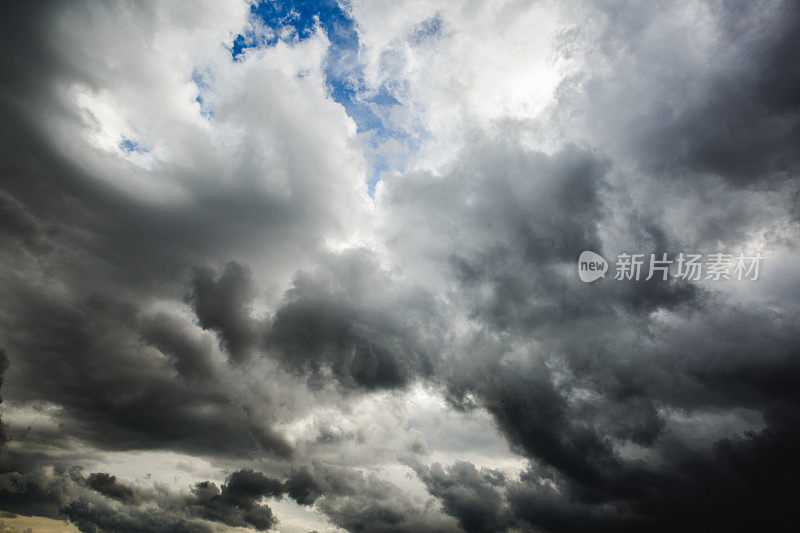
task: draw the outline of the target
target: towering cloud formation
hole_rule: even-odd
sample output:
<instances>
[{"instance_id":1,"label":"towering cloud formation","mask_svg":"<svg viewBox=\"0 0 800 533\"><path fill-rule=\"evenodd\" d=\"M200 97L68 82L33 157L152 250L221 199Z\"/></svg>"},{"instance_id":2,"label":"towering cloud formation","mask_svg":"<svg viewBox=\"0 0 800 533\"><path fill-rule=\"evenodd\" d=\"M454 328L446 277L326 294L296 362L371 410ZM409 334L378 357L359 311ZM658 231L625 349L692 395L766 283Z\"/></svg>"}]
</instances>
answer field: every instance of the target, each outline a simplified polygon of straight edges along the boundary
<instances>
[{"instance_id":1,"label":"towering cloud formation","mask_svg":"<svg viewBox=\"0 0 800 533\"><path fill-rule=\"evenodd\" d=\"M792 516L800 426L800 281L797 270L800 103L800 10L794 2L537 3L347 2L229 2L202 3L44 2L3 6L0 60L0 393L0 528L26 528L36 516L66 521L79 531L311 531L641 531L777 529ZM687 279L614 280L614 260L620 253L761 254L758 281ZM583 284L577 274L577 257L588 249L610 260L606 278Z\"/></svg>"}]
</instances>

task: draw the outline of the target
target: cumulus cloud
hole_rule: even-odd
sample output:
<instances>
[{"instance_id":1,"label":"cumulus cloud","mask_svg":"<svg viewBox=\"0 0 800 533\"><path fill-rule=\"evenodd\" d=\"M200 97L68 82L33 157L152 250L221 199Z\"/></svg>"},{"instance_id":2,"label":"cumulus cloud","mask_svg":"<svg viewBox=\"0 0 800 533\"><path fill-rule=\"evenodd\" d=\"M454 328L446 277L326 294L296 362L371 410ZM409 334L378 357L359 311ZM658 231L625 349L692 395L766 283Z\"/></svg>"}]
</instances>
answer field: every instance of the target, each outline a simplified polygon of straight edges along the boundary
<instances>
[{"instance_id":1,"label":"cumulus cloud","mask_svg":"<svg viewBox=\"0 0 800 533\"><path fill-rule=\"evenodd\" d=\"M207 269L196 269L192 284L192 291L189 298L201 327L217 331L226 350L235 361L240 361L247 357L248 351L257 339L257 325L252 323L251 311L248 307L255 296L255 288L250 274L245 268L234 262L227 265L223 273L215 281L213 273Z\"/></svg>"},{"instance_id":2,"label":"cumulus cloud","mask_svg":"<svg viewBox=\"0 0 800 533\"><path fill-rule=\"evenodd\" d=\"M116 476L100 472L84 475L80 468L74 468L67 472L62 469L43 470L26 474L15 472L3 474L0 488L7 506L14 511L28 514L25 506L38 499L41 506L36 512L56 517L64 517L76 525L82 531L214 531L214 523L237 527L250 527L260 531L268 530L278 522L272 511L262 499L280 497L282 493L282 482L249 469L233 472L221 487L208 481L196 483L189 491L178 493L159 486L147 487L135 486L117 480Z\"/></svg>"},{"instance_id":3,"label":"cumulus cloud","mask_svg":"<svg viewBox=\"0 0 800 533\"><path fill-rule=\"evenodd\" d=\"M267 333L267 344L289 368L316 381L332 374L343 386L369 389L401 387L410 383L418 376L428 376L432 373L436 356L435 330L437 318L435 298L421 288L394 280L390 273L381 270L372 252L362 249L356 249L330 258L314 273L301 272L297 274L278 309Z\"/></svg>"},{"instance_id":4,"label":"cumulus cloud","mask_svg":"<svg viewBox=\"0 0 800 533\"><path fill-rule=\"evenodd\" d=\"M191 4L100 2L14 4L3 7L0 97L0 249L0 415L0 510L22 521L34 516L65 520L82 531L334 531L654 531L777 528L793 514L793 484L797 475L800 285L797 275L800 10L791 2L532 3L251 2L234 0ZM585 249L611 260L622 253L758 253L764 258L758 281L650 280L580 282L575 261Z\"/></svg>"}]
</instances>

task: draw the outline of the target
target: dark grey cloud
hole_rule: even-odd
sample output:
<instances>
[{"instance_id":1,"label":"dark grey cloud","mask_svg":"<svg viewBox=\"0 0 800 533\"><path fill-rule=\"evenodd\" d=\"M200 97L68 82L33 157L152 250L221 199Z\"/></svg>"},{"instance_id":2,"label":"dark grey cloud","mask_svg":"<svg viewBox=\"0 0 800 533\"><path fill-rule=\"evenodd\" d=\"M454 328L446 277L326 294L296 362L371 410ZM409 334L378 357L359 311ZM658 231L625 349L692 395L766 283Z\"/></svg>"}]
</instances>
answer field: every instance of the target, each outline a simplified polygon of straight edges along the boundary
<instances>
[{"instance_id":1,"label":"dark grey cloud","mask_svg":"<svg viewBox=\"0 0 800 533\"><path fill-rule=\"evenodd\" d=\"M175 518L150 511L117 512L116 510L77 501L72 501L63 510L64 516L80 530L89 533L99 533L105 531L117 531L121 532L152 531L162 533L206 533L214 530L204 524L188 521L183 518Z\"/></svg>"},{"instance_id":2,"label":"dark grey cloud","mask_svg":"<svg viewBox=\"0 0 800 533\"><path fill-rule=\"evenodd\" d=\"M78 466L68 471L61 469L23 474L16 472L0 474L0 491L5 505L11 512L67 518L82 531L91 533L109 531L175 531L198 532L213 531L214 523L235 527L249 527L259 531L269 530L278 523L266 500L282 498L285 494L304 505L317 504L333 523L349 530L360 531L442 531L455 529L455 524L433 512L429 503L421 503L409 498L390 483L372 476L366 476L354 469L327 466L317 462L296 468L284 481L247 468L232 472L221 486L209 481L196 483L186 492L177 492L155 485L151 487L130 484L106 473L92 473L86 476Z\"/></svg>"},{"instance_id":3,"label":"dark grey cloud","mask_svg":"<svg viewBox=\"0 0 800 533\"><path fill-rule=\"evenodd\" d=\"M2 386L6 371L8 367L8 358L4 350L0 347L0 404L2 404ZM2 449L4 448L7 441L7 438L4 427L2 423L2 418L0 418L0 453L2 453Z\"/></svg>"},{"instance_id":4,"label":"dark grey cloud","mask_svg":"<svg viewBox=\"0 0 800 533\"><path fill-rule=\"evenodd\" d=\"M529 473L519 480L502 484L514 520L553 531L707 529L711 527L736 528L738 523L757 528L760 522L776 525L791 515L789 478L796 475L795 461L785 444L795 441L797 401L792 384L797 380L796 357L797 330L777 318L734 308L716 309L713 320L705 312L692 311L687 320L709 319L693 328L650 327L646 341L634 340L643 334L637 331L631 338L619 337L624 328L618 325L605 334L595 331L584 341L568 341L555 348L564 352L563 367L544 364L501 363L493 357L471 368L463 365L450 382L455 404L463 408L476 402L489 410L512 444L533 461ZM763 414L766 427L759 431L744 431L727 437L675 435L666 414L721 413L735 408L754 409ZM456 493L470 491L472 482L450 475ZM450 491L440 490L444 510L458 517L460 512L447 499ZM624 441L645 452L628 456L620 452ZM492 376L471 382L468 376ZM764 509L771 509L770 518L763 518ZM763 462L763 471L751 470Z\"/></svg>"},{"instance_id":5,"label":"dark grey cloud","mask_svg":"<svg viewBox=\"0 0 800 533\"><path fill-rule=\"evenodd\" d=\"M192 491L192 496L186 502L187 507L203 518L233 526L245 527L250 526L260 531L271 529L278 522L269 506L259 501L264 497L279 497L282 493L282 485L280 481L249 469L233 472L221 489L211 482L198 483Z\"/></svg>"},{"instance_id":6,"label":"dark grey cloud","mask_svg":"<svg viewBox=\"0 0 800 533\"><path fill-rule=\"evenodd\" d=\"M573 267L581 250L596 250L610 258L622 250L606 250L599 231L614 220L616 206L605 201L611 189L605 179L610 163L585 149L569 145L551 155L526 149L512 136L499 139L482 138L460 156L459 162L440 177L421 172L387 184L383 197L391 225L386 229L398 246L399 255L429 259L445 283L457 282L453 297L464 300L471 317L498 330L527 334L544 326L629 311L642 312L696 305L703 289L688 283L672 280L665 282L655 279L634 284L608 284L589 288L574 277ZM630 236L628 246L643 253L677 253L680 245L656 222L636 213L626 213L632 227L641 228ZM440 238L442 230L449 238Z\"/></svg>"},{"instance_id":7,"label":"dark grey cloud","mask_svg":"<svg viewBox=\"0 0 800 533\"><path fill-rule=\"evenodd\" d=\"M237 526L266 532L279 523L270 501L349 531L639 531L778 530L793 519L800 436L800 307L797 302L797 174L800 169L800 10L794 2L712 3L615 3L559 7L567 27L557 40L558 51L575 59L550 106L534 121L509 103L508 117L471 124L456 140L420 139L419 161L403 173L385 174L373 201L365 197L363 156L355 128L324 82L323 41L284 43L232 62L210 4L190 16L171 5L15 4L4 7L0 56L0 238L0 387L0 511L67 519L83 531L212 531ZM768 252L762 280L736 286L685 281L579 282L574 263L584 249L612 258L618 253L736 252L752 248ZM193 459L222 474L197 473L180 489L158 483L119 473L141 452ZM439 70L456 60L436 55L470 30L444 8L434 19L448 31L414 44L415 61L432 61ZM397 122L425 109L412 85L398 84ZM155 139L151 152L132 155L116 146L122 133ZM213 73L206 81L212 118L195 107L198 71ZM459 48L469 72L481 76L481 53ZM462 421L464 428L437 443L436 433ZM496 19L507 20L520 6L511 2ZM225 53L204 52L208 38Z\"/></svg>"},{"instance_id":8,"label":"dark grey cloud","mask_svg":"<svg viewBox=\"0 0 800 533\"><path fill-rule=\"evenodd\" d=\"M336 525L349 531L375 531L390 532L413 531L452 531L457 527L454 523L437 513L429 501L418 501L399 490L397 486L374 475L365 475L357 470L349 468L326 466L318 461L295 470L285 482L287 493L300 504L314 503Z\"/></svg>"},{"instance_id":9,"label":"dark grey cloud","mask_svg":"<svg viewBox=\"0 0 800 533\"><path fill-rule=\"evenodd\" d=\"M511 525L508 521L502 493L502 489L506 482L505 477L501 472L484 469L480 472L473 464L466 462L457 462L446 470L437 462L430 467L418 467L418 474L427 487L430 493L441 500L445 512L457 518L461 527L466 531L498 531L506 529Z\"/></svg>"},{"instance_id":10,"label":"dark grey cloud","mask_svg":"<svg viewBox=\"0 0 800 533\"><path fill-rule=\"evenodd\" d=\"M144 340L169 358L176 371L184 378L189 379L209 380L214 378L215 367L213 345L206 339L194 339L186 335L183 325L179 320L163 312L157 313L154 317L143 320L141 333Z\"/></svg>"},{"instance_id":11,"label":"dark grey cloud","mask_svg":"<svg viewBox=\"0 0 800 533\"><path fill-rule=\"evenodd\" d=\"M263 532L277 525L277 519L264 499L279 498L283 492L281 481L249 469L243 469L232 473L221 487L210 481L197 483L187 492L178 493L156 486L151 487L135 486L106 473L98 472L85 476L80 468L73 468L68 472L61 469L24 474L13 472L0 475L0 490L5 506L17 513L42 515L68 519L83 532L94 533L117 531L204 532L214 531L213 523L236 527L249 527Z\"/></svg>"},{"instance_id":12,"label":"dark grey cloud","mask_svg":"<svg viewBox=\"0 0 800 533\"><path fill-rule=\"evenodd\" d=\"M296 275L273 319L266 336L267 348L276 354L287 367L317 383L330 374L343 386L366 389L394 388L405 386L418 377L431 376L437 356L438 344L429 340L436 331L438 318L433 297L420 288L393 280L390 273L382 270L369 250L359 249L328 258L315 273L301 272Z\"/></svg>"},{"instance_id":13,"label":"dark grey cloud","mask_svg":"<svg viewBox=\"0 0 800 533\"><path fill-rule=\"evenodd\" d=\"M24 515L57 516L58 512L58 496L61 488L56 484L43 479L33 473L21 473L14 471L0 474L0 496L5 510L11 512Z\"/></svg>"},{"instance_id":14,"label":"dark grey cloud","mask_svg":"<svg viewBox=\"0 0 800 533\"><path fill-rule=\"evenodd\" d=\"M736 4L715 1L697 5L672 1L653 8L630 2L604 3L590 8L601 32L590 37L597 45L595 60L609 61L608 68L589 73L585 82L588 131L592 130L652 172L692 180L704 174L714 174L739 187L767 181L791 179L800 157L795 140L800 132L800 101L797 97L800 88L798 10L795 1Z\"/></svg>"},{"instance_id":15,"label":"dark grey cloud","mask_svg":"<svg viewBox=\"0 0 800 533\"><path fill-rule=\"evenodd\" d=\"M15 294L16 310L13 324L18 334L8 336L10 349L27 356L15 360L12 370L17 376L13 384L18 401L57 400L63 408L64 431L114 449L145 447L189 449L197 451L290 454L290 448L283 437L262 420L253 420L247 412L256 406L237 397L220 379L184 379L183 374L195 375L212 372L202 351L197 360L186 361L190 354L166 359L157 349L164 337L187 336L181 329L168 330L170 322L161 320L158 326L162 339L153 339L153 319L142 319L134 307L95 296L76 301L58 301L30 287Z\"/></svg>"},{"instance_id":16,"label":"dark grey cloud","mask_svg":"<svg viewBox=\"0 0 800 533\"><path fill-rule=\"evenodd\" d=\"M132 499L135 496L133 490L128 487L117 482L117 477L106 473L91 473L86 479L86 485L97 492L115 499L123 501Z\"/></svg>"},{"instance_id":17,"label":"dark grey cloud","mask_svg":"<svg viewBox=\"0 0 800 533\"><path fill-rule=\"evenodd\" d=\"M673 282L582 284L575 277L574 265L580 250L595 249L613 258L615 249L678 253L681 240L651 212L607 202L617 185L604 184L604 162L573 146L551 156L529 151L512 140L486 140L478 153L463 153L459 163L441 175L420 173L388 182L382 199L394 225L387 230L399 244L398 253L425 259L427 275L452 288L452 298L460 303L448 311L465 313L474 326L465 340L447 354L436 375L456 409L486 408L515 451L530 460L530 470L518 479L509 479L481 492L479 470L459 462L449 470L421 469L419 475L445 512L458 519L463 529L483 530L528 527L550 531L707 529L715 524L755 526L768 501L784 501L786 486L767 491L733 456L740 452L757 462L767 460L761 449L775 434L794 435L796 401L787 383L795 383L796 306L785 299L774 302L782 312L756 305L748 308L695 283ZM737 409L752 410L763 416L764 429L718 434L675 435L678 418L716 416ZM622 217L633 230L609 240L605 231ZM704 492L715 492L705 515L700 504ZM547 187L551 178L568 187ZM789 456L778 461L793 469ZM443 226L449 238L437 239ZM777 513L789 511L782 502ZM494 499L494 505L477 505Z\"/></svg>"},{"instance_id":18,"label":"dark grey cloud","mask_svg":"<svg viewBox=\"0 0 800 533\"><path fill-rule=\"evenodd\" d=\"M241 361L246 358L259 336L258 323L252 319L250 305L255 295L255 285L249 272L237 263L233 262L226 265L224 272L216 280L213 272L208 269L196 269L192 283L192 291L188 297L202 328L216 331L230 356L235 361Z\"/></svg>"}]
</instances>

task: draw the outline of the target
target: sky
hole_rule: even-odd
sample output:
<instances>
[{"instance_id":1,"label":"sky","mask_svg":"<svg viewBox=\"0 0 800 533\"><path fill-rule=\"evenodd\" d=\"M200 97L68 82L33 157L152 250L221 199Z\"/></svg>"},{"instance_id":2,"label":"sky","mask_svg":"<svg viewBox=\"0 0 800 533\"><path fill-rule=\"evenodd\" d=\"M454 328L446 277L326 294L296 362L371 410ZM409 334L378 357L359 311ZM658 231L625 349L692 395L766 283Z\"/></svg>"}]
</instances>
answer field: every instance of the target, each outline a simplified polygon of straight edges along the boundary
<instances>
[{"instance_id":1,"label":"sky","mask_svg":"<svg viewBox=\"0 0 800 533\"><path fill-rule=\"evenodd\" d=\"M800 426L800 8L796 2L372 0L138 2L134 1L5 2L0 27L0 532L380 532L781 531L795 516ZM686 269L692 256L701 269L695 277Z\"/></svg>"}]
</instances>

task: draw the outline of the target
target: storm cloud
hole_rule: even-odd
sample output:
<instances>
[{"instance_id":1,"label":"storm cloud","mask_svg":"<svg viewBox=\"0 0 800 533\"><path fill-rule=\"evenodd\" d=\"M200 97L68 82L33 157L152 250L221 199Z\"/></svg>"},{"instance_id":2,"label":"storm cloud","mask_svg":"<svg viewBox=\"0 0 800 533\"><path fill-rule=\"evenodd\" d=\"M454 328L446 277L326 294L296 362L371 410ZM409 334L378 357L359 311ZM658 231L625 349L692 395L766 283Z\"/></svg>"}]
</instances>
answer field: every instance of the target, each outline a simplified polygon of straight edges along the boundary
<instances>
[{"instance_id":1,"label":"storm cloud","mask_svg":"<svg viewBox=\"0 0 800 533\"><path fill-rule=\"evenodd\" d=\"M800 10L795 2L482 2L265 2L231 0L198 3L44 2L3 6L0 95L0 509L15 528L49 519L83 532L345 531L635 531L782 530L793 520L800 435L800 286L797 267L800 136ZM722 254L761 257L758 279L685 278L651 271L651 258ZM587 249L608 260L606 277L586 284L577 276L578 256ZM619 279L617 269L624 254L642 254L641 279Z\"/></svg>"}]
</instances>

